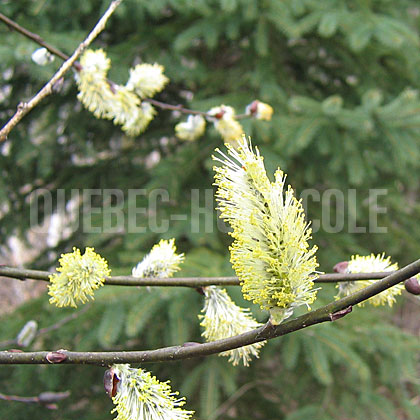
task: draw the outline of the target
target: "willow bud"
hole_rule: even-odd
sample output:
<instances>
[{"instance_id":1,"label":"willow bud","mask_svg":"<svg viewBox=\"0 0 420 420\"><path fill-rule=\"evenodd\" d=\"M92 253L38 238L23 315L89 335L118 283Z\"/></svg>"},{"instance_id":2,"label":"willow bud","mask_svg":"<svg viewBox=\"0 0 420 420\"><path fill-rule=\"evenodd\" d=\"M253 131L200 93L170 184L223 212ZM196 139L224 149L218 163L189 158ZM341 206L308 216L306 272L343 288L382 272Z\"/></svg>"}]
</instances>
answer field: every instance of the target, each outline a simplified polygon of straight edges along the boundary
<instances>
[{"instance_id":1,"label":"willow bud","mask_svg":"<svg viewBox=\"0 0 420 420\"><path fill-rule=\"evenodd\" d=\"M104 387L106 392L110 398L114 397L116 395L117 391L117 385L120 380L113 369L112 368L107 370L106 370L104 374Z\"/></svg>"},{"instance_id":2,"label":"willow bud","mask_svg":"<svg viewBox=\"0 0 420 420\"><path fill-rule=\"evenodd\" d=\"M343 261L334 265L333 270L334 272L339 273L346 273L348 272L348 268L349 262L347 261Z\"/></svg>"},{"instance_id":3,"label":"willow bud","mask_svg":"<svg viewBox=\"0 0 420 420\"><path fill-rule=\"evenodd\" d=\"M414 295L420 295L420 284L419 280L417 276L414 276L407 280L404 283L406 291Z\"/></svg>"}]
</instances>

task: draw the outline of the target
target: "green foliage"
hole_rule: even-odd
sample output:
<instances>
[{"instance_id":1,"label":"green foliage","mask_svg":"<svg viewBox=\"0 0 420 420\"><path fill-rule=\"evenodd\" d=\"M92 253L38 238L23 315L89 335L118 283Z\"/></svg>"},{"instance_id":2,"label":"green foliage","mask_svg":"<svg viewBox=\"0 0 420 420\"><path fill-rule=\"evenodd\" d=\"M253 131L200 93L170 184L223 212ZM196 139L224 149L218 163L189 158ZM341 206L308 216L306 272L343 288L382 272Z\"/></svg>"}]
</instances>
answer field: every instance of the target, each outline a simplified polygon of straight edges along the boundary
<instances>
[{"instance_id":1,"label":"green foliage","mask_svg":"<svg viewBox=\"0 0 420 420\"><path fill-rule=\"evenodd\" d=\"M111 79L121 83L127 80L128 68L138 61L162 63L171 82L157 99L202 110L224 103L240 111L255 98L271 104L276 112L271 123L243 120L244 128L260 148L270 173L281 165L298 194L308 188L321 192L320 200L310 196L307 205L309 219L323 222L314 235L322 270L329 271L334 264L354 253L387 252L402 265L418 257L420 206L418 202L420 165L419 24L416 1L272 0L156 0L148 2L124 0L93 47L104 47L112 60ZM179 118L162 110L146 132L136 139L128 139L109 121L97 120L79 105L73 76L67 76L62 89L31 112L10 134L8 143L0 146L0 237L25 236L30 224L30 203L37 188L51 190L54 207L58 202L56 191L62 188L69 200L72 189L120 189L124 195L125 230L101 233L87 232L81 223L70 238L47 250L29 266L43 268L54 265L58 254L75 246L93 246L109 261L114 275L127 274L159 238L175 237L178 247L188 255L181 275L232 275L227 253L230 237L217 226L213 200L206 200L205 189L211 188L213 174L210 154L222 142L212 128L196 143L183 143L174 138L173 129ZM219 414L219 418L340 419L418 419L420 414L413 396L420 392L415 376L418 339L393 326L389 310L359 308L335 324L318 326L269 342L251 368L232 368L224 357L147 366L162 380L168 379L188 397L188 408L197 410L197 419L217 419L217 408L231 396L232 407ZM197 316L203 304L201 296L191 289L140 289L107 287L100 290L93 305L75 321L35 341L33 349L67 348L77 350L124 349L149 349L201 340ZM2 393L32 395L47 390L72 390L72 398L63 402L58 414L39 407L5 402L0 410L5 418L102 420L111 407L101 388L103 369L81 367L15 366L1 369ZM103 13L109 2L104 0L61 2L59 9L53 2L21 0L2 4L2 12L70 54ZM19 103L34 95L59 66L59 59L45 67L36 66L29 57L37 45L1 26L0 67L3 78L0 106L1 121L6 121ZM46 296L19 309L0 323L1 339L13 338L28 318L36 319L44 328L71 312L50 307ZM369 232L372 205L388 209L378 215L378 225L388 228L388 234ZM137 215L136 226L145 228L142 233L132 231L127 220L133 205L150 210ZM159 200L157 208L150 208L149 194L156 189L167 189L170 200ZM331 189L344 193L345 207L341 209L323 193ZM337 233L327 228L326 209L332 221L344 214L344 227ZM101 227L111 208L108 201L105 211L91 216L95 226ZM374 188L387 190L375 203L369 192ZM246 306L237 287L229 290L237 303ZM334 296L327 286L320 294L321 304ZM145 189L145 194L130 197L129 189ZM351 226L367 227L365 232L353 234ZM92 205L102 207L103 197L98 196ZM252 308L260 321L267 316ZM158 228L168 219L167 230ZM173 217L186 214L186 221ZM80 208L81 217L90 211ZM206 219L212 228L204 230Z\"/></svg>"}]
</instances>

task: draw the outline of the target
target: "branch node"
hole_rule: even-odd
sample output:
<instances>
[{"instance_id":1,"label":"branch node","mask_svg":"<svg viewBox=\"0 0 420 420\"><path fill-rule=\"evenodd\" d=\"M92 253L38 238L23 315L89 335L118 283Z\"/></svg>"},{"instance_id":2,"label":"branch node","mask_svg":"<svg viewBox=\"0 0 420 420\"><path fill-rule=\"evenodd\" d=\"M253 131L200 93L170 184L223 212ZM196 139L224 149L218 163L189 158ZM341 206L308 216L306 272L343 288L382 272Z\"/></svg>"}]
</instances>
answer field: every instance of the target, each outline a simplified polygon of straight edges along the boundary
<instances>
[{"instance_id":1,"label":"branch node","mask_svg":"<svg viewBox=\"0 0 420 420\"><path fill-rule=\"evenodd\" d=\"M57 80L58 81L54 83L52 87L52 91L55 93L57 93L61 91L64 83L64 77L61 77L61 78Z\"/></svg>"},{"instance_id":2,"label":"branch node","mask_svg":"<svg viewBox=\"0 0 420 420\"><path fill-rule=\"evenodd\" d=\"M266 339L267 338L269 337L271 332L273 332L276 328L277 327L273 324L272 324L270 319L268 319L267 323L262 327L261 331L257 334L256 339L258 340L262 338ZM268 336L267 334L268 332Z\"/></svg>"},{"instance_id":3,"label":"branch node","mask_svg":"<svg viewBox=\"0 0 420 420\"><path fill-rule=\"evenodd\" d=\"M28 106L28 103L24 102L20 102L17 107L17 111L20 112L24 111Z\"/></svg>"}]
</instances>

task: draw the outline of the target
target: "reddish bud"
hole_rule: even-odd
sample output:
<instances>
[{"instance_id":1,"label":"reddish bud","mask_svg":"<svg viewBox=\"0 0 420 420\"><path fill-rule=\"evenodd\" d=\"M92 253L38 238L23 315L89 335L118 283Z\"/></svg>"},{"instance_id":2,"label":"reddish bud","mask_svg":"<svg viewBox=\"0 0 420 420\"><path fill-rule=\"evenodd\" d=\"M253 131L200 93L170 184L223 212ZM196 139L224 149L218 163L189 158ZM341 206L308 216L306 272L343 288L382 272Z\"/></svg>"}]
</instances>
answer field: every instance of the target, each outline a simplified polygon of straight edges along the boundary
<instances>
[{"instance_id":1,"label":"reddish bud","mask_svg":"<svg viewBox=\"0 0 420 420\"><path fill-rule=\"evenodd\" d=\"M59 350L57 351L49 352L46 357L46 358L49 363L56 364L61 363L67 359L67 355L63 352L66 350Z\"/></svg>"},{"instance_id":2,"label":"reddish bud","mask_svg":"<svg viewBox=\"0 0 420 420\"><path fill-rule=\"evenodd\" d=\"M416 295L420 295L420 283L417 277L411 277L410 279L406 280L404 284L405 286L406 291L412 294Z\"/></svg>"},{"instance_id":3,"label":"reddish bud","mask_svg":"<svg viewBox=\"0 0 420 420\"><path fill-rule=\"evenodd\" d=\"M347 272L349 262L347 261L343 261L338 263L333 267L333 271L337 273L347 273L348 271Z\"/></svg>"},{"instance_id":4,"label":"reddish bud","mask_svg":"<svg viewBox=\"0 0 420 420\"><path fill-rule=\"evenodd\" d=\"M350 306L342 310L332 313L329 314L330 319L331 321L335 321L339 319L352 312L352 306Z\"/></svg>"},{"instance_id":5,"label":"reddish bud","mask_svg":"<svg viewBox=\"0 0 420 420\"><path fill-rule=\"evenodd\" d=\"M200 345L200 343L194 342L186 342L182 344L182 347L190 347Z\"/></svg>"},{"instance_id":6,"label":"reddish bud","mask_svg":"<svg viewBox=\"0 0 420 420\"><path fill-rule=\"evenodd\" d=\"M73 65L74 69L79 72L84 68L80 65L80 63L76 61Z\"/></svg>"},{"instance_id":7,"label":"reddish bud","mask_svg":"<svg viewBox=\"0 0 420 420\"><path fill-rule=\"evenodd\" d=\"M218 119L221 119L225 113L225 111L223 110L220 111L216 114L212 116L216 118Z\"/></svg>"},{"instance_id":8,"label":"reddish bud","mask_svg":"<svg viewBox=\"0 0 420 420\"><path fill-rule=\"evenodd\" d=\"M116 395L117 391L117 385L120 380L115 373L112 368L107 370L106 370L104 374L104 387L106 392L110 398L114 397Z\"/></svg>"},{"instance_id":9,"label":"reddish bud","mask_svg":"<svg viewBox=\"0 0 420 420\"><path fill-rule=\"evenodd\" d=\"M249 105L248 110L252 116L254 114L257 112L259 101L257 100L255 100Z\"/></svg>"}]
</instances>

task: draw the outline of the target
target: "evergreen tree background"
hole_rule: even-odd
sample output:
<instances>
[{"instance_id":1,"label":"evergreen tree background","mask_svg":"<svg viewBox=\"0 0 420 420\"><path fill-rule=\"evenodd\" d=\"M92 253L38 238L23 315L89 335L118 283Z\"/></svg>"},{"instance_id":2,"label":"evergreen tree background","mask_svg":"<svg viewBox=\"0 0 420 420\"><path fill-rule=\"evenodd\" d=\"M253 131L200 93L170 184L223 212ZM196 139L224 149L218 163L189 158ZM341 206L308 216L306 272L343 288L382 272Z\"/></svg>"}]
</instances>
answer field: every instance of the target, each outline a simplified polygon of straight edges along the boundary
<instances>
[{"instance_id":1,"label":"evergreen tree background","mask_svg":"<svg viewBox=\"0 0 420 420\"><path fill-rule=\"evenodd\" d=\"M271 0L156 0L149 2L124 0L93 47L103 47L112 61L109 78L124 84L134 60L163 64L170 83L156 99L205 111L222 103L235 107L238 113L255 98L271 104L276 112L271 123L243 120L244 129L265 157L268 173L281 166L298 194L309 187L321 192L333 188L345 193L345 209L336 207L334 200L308 201L308 218L321 220L327 206L332 222L344 214L345 226L336 234L324 226L314 234L321 270L331 271L333 265L355 253L386 252L402 265L417 258L420 239L419 171L420 167L420 47L419 40L420 8L417 1ZM16 233L24 238L29 227L29 196L38 188L65 189L70 199L72 189L94 188L103 189L168 189L170 200L137 219L137 225L146 227L180 214L188 215L187 221L171 221L167 230L159 234L147 229L145 233L115 232L106 234L86 233L80 225L71 237L46 250L28 266L45 269L55 264L57 255L74 247L92 246L109 261L114 275L131 273L131 269L158 239L175 237L179 249L187 254L181 275L232 275L228 254L229 236L217 229L214 203L204 203L205 191L213 183L211 152L223 142L212 128L196 143L183 143L175 138L173 128L180 118L161 110L146 132L135 139L128 138L110 122L96 119L76 100L77 90L72 76L65 79L62 90L35 109L11 132L8 142L0 146L1 243ZM167 379L187 397L188 408L196 410L196 419L372 419L419 419L419 332L398 327L399 315L407 304L407 294L395 311L365 307L335 324L317 326L269 342L249 368L232 368L225 358L216 357L144 366L163 380ZM35 341L31 349L64 348L82 350L119 349L147 349L201 340L197 316L203 304L201 296L190 289L135 289L107 287L99 292L94 304L75 321ZM62 419L94 420L106 418L113 405L102 390L103 368L75 366L13 366L0 369L1 393L33 396L43 391L73 391L57 413L41 407L1 402L0 411L5 418ZM0 11L67 53L72 52L108 6L109 1L79 0L57 2L20 0L2 2ZM30 98L52 75L59 61L42 68L30 61L36 44L1 26L0 67L3 81L0 91L0 117L3 125L20 102ZM44 328L72 312L50 307L46 294L1 320L0 338L13 338L27 319L36 319ZM369 189L386 189L377 204L388 211L378 215L378 225L387 227L388 233L369 233ZM192 189L200 190L201 205L213 222L212 232L204 230L204 217L191 209ZM324 286L315 306L334 298L334 286ZM239 288L228 288L235 301L245 307ZM93 217L96 226L102 226L107 209ZM349 226L367 227L366 233L351 234ZM145 196L137 198L137 206L148 206ZM419 304L411 306L413 319L419 315ZM251 307L260 322L267 316ZM125 197L124 211L134 204ZM229 408L220 404L232 397Z\"/></svg>"}]
</instances>

